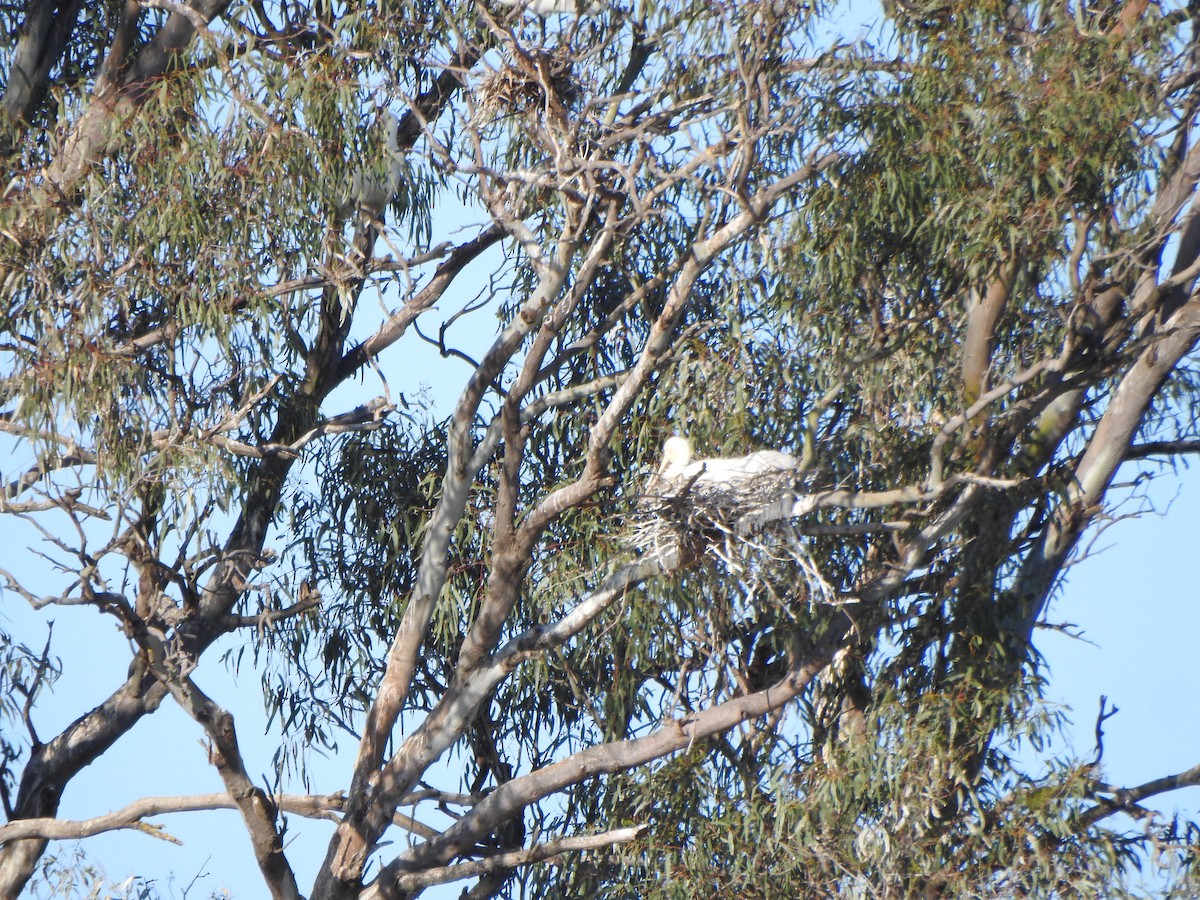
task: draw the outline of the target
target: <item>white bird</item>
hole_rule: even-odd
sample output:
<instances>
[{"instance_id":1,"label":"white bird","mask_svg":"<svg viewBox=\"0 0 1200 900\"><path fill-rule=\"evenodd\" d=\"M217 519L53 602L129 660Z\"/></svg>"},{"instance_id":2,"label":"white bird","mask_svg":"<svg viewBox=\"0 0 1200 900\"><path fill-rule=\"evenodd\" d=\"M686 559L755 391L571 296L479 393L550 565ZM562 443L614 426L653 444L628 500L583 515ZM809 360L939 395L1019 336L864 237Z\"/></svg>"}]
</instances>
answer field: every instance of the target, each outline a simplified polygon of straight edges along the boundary
<instances>
[{"instance_id":1,"label":"white bird","mask_svg":"<svg viewBox=\"0 0 1200 900\"><path fill-rule=\"evenodd\" d=\"M500 5L510 7L521 7L526 11L543 18L554 14L597 15L603 8L599 0L551 0L495 0Z\"/></svg>"},{"instance_id":2,"label":"white bird","mask_svg":"<svg viewBox=\"0 0 1200 900\"><path fill-rule=\"evenodd\" d=\"M771 450L758 451L741 457L692 460L693 450L687 438L675 434L664 443L662 460L658 469L647 484L646 493L651 496L672 496L681 491L690 490L702 493L732 493L750 488L757 482L780 479L787 473L795 470L798 464L796 458L786 452Z\"/></svg>"}]
</instances>

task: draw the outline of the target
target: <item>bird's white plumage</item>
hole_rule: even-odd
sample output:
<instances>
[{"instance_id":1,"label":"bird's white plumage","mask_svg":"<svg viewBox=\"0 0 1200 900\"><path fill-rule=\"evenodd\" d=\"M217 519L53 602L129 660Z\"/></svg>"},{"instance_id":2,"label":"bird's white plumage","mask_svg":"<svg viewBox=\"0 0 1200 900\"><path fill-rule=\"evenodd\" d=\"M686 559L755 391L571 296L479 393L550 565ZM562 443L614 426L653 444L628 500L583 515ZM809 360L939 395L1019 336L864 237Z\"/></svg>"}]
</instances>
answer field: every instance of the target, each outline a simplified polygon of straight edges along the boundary
<instances>
[{"instance_id":1,"label":"bird's white plumage","mask_svg":"<svg viewBox=\"0 0 1200 900\"><path fill-rule=\"evenodd\" d=\"M602 8L601 4L595 0L539 0L495 0L499 5L511 7L521 7L526 11L543 18L554 14L593 15L598 14Z\"/></svg>"},{"instance_id":2,"label":"bird's white plumage","mask_svg":"<svg viewBox=\"0 0 1200 900\"><path fill-rule=\"evenodd\" d=\"M792 455L779 451L765 450L734 458L719 458L699 460L684 467L682 474L686 479L698 472L696 485L735 489L763 476L783 473L796 467L797 461Z\"/></svg>"},{"instance_id":3,"label":"bird's white plumage","mask_svg":"<svg viewBox=\"0 0 1200 900\"><path fill-rule=\"evenodd\" d=\"M741 457L692 459L693 451L687 438L675 435L665 441L660 466L647 487L647 495L674 496L678 491L689 490L700 492L738 492L763 481L784 476L797 468L798 461L789 453L773 450L758 451Z\"/></svg>"}]
</instances>

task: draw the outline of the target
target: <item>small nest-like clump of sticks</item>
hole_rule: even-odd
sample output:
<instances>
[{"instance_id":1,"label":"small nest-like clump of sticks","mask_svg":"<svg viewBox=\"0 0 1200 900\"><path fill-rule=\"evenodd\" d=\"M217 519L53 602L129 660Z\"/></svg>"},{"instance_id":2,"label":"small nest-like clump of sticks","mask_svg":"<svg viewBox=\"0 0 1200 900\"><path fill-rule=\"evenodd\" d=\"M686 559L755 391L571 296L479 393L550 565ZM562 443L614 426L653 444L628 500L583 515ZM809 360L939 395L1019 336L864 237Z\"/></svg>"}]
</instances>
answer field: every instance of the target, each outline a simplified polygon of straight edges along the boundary
<instances>
[{"instance_id":1,"label":"small nest-like clump of sticks","mask_svg":"<svg viewBox=\"0 0 1200 900\"><path fill-rule=\"evenodd\" d=\"M526 54L506 63L483 79L476 90L479 110L486 115L495 118L507 115L517 115L548 110L564 110L570 108L581 93L581 87L573 73L573 59L565 48L556 48L552 50Z\"/></svg>"}]
</instances>

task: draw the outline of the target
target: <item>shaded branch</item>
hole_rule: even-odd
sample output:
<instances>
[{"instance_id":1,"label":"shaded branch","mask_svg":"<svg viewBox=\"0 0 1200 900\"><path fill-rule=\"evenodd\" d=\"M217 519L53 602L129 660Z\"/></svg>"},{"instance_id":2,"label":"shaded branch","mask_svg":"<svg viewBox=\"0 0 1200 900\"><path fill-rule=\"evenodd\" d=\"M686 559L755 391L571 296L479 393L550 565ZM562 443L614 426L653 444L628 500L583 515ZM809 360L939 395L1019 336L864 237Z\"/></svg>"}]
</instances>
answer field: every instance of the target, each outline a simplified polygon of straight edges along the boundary
<instances>
[{"instance_id":1,"label":"shaded branch","mask_svg":"<svg viewBox=\"0 0 1200 900\"><path fill-rule=\"evenodd\" d=\"M1200 440L1177 440L1175 441L1163 441L1143 442L1130 446L1124 456L1124 460L1142 459L1154 456L1178 456L1188 454L1200 453Z\"/></svg>"},{"instance_id":2,"label":"shaded branch","mask_svg":"<svg viewBox=\"0 0 1200 900\"><path fill-rule=\"evenodd\" d=\"M35 112L47 93L50 73L65 51L83 5L82 0L70 0L65 4L41 3L26 4L27 14L10 56L4 93L0 101L0 157L6 157L12 154Z\"/></svg>"},{"instance_id":3,"label":"shaded branch","mask_svg":"<svg viewBox=\"0 0 1200 900\"><path fill-rule=\"evenodd\" d=\"M151 659L157 677L165 683L172 696L186 712L202 726L212 742L209 759L216 767L246 825L257 862L273 898L277 900L302 900L295 877L283 853L282 835L276 825L277 807L263 791L255 786L246 771L238 743L232 715L212 701L185 675L177 675L169 669L173 661L169 657L162 661Z\"/></svg>"},{"instance_id":4,"label":"shaded branch","mask_svg":"<svg viewBox=\"0 0 1200 900\"><path fill-rule=\"evenodd\" d=\"M504 231L493 224L471 241L454 249L446 260L438 267L429 283L401 307L395 311L376 333L346 353L339 365L338 378L343 380L365 365L372 358L401 338L407 329L421 313L427 310L440 299L459 273L471 262L504 237Z\"/></svg>"},{"instance_id":5,"label":"shaded branch","mask_svg":"<svg viewBox=\"0 0 1200 900\"><path fill-rule=\"evenodd\" d=\"M319 593L313 592L306 594L302 588L300 600L292 605L278 609L269 609L255 615L228 615L225 620L225 627L231 630L236 628L253 627L261 631L270 628L278 622L304 613L320 606L322 599Z\"/></svg>"}]
</instances>

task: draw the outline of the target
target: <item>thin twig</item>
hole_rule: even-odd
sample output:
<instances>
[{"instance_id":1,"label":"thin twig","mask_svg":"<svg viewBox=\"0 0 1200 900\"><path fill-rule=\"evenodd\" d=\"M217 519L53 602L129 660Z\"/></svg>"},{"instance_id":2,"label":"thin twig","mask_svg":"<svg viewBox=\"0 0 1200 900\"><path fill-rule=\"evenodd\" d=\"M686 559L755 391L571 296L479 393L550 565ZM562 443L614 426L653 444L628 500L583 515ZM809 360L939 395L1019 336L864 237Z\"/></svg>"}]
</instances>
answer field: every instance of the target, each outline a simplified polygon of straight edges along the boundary
<instances>
[{"instance_id":1,"label":"thin twig","mask_svg":"<svg viewBox=\"0 0 1200 900\"><path fill-rule=\"evenodd\" d=\"M649 829L649 825L641 825L618 829L598 834L554 840L525 849L495 854L482 860L427 869L423 872L400 876L396 881L396 888L402 893L419 890L432 886L478 876L504 869L510 869L543 861L565 853L590 850L633 841L640 837Z\"/></svg>"}]
</instances>

